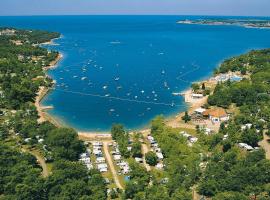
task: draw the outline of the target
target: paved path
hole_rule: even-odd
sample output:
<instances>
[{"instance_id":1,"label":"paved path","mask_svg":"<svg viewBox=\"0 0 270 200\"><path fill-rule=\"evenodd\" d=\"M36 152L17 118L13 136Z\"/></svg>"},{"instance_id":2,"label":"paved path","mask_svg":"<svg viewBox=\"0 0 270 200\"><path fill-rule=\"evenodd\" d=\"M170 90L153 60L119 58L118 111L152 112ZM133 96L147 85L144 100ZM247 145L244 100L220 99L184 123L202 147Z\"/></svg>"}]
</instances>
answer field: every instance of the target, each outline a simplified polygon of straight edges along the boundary
<instances>
[{"instance_id":1,"label":"paved path","mask_svg":"<svg viewBox=\"0 0 270 200\"><path fill-rule=\"evenodd\" d=\"M49 175L49 171L46 163L44 158L38 153L33 151L31 151L27 149L23 148L22 150L23 152L27 152L31 154L36 157L36 158L38 162L42 168L42 176L44 177L48 177Z\"/></svg>"},{"instance_id":2,"label":"paved path","mask_svg":"<svg viewBox=\"0 0 270 200\"><path fill-rule=\"evenodd\" d=\"M142 144L142 149L143 159L143 163L147 171L150 171L151 169L151 168L146 162L145 158L145 154L149 152L149 149L146 144Z\"/></svg>"},{"instance_id":3,"label":"paved path","mask_svg":"<svg viewBox=\"0 0 270 200\"><path fill-rule=\"evenodd\" d=\"M117 185L118 188L123 189L123 187L120 182L119 179L116 169L115 169L113 161L111 155L109 151L109 147L108 146L109 142L108 141L104 141L106 142L103 142L103 146L106 159L108 163L112 174L116 185Z\"/></svg>"},{"instance_id":4,"label":"paved path","mask_svg":"<svg viewBox=\"0 0 270 200\"><path fill-rule=\"evenodd\" d=\"M259 142L259 145L265 150L266 154L266 159L270 159L270 143L267 141L270 141L270 137L268 136L264 133L264 137L263 135L264 139L263 140Z\"/></svg>"}]
</instances>

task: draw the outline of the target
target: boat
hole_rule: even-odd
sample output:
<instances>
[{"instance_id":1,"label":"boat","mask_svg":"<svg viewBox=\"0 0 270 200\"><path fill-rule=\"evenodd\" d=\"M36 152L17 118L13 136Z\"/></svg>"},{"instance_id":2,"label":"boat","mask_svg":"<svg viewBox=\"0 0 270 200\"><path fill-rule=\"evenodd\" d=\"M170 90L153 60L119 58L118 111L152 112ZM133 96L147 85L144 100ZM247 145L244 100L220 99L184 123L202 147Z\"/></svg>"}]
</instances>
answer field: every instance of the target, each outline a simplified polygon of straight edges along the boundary
<instances>
[{"instance_id":1,"label":"boat","mask_svg":"<svg viewBox=\"0 0 270 200\"><path fill-rule=\"evenodd\" d=\"M168 84L165 80L164 85L165 86L163 87L168 88Z\"/></svg>"},{"instance_id":2,"label":"boat","mask_svg":"<svg viewBox=\"0 0 270 200\"><path fill-rule=\"evenodd\" d=\"M110 44L121 44L121 42L119 41L111 41Z\"/></svg>"},{"instance_id":3,"label":"boat","mask_svg":"<svg viewBox=\"0 0 270 200\"><path fill-rule=\"evenodd\" d=\"M165 70L161 70L163 71L160 73L165 74Z\"/></svg>"},{"instance_id":4,"label":"boat","mask_svg":"<svg viewBox=\"0 0 270 200\"><path fill-rule=\"evenodd\" d=\"M143 90L141 90L142 95L145 91Z\"/></svg>"},{"instance_id":5,"label":"boat","mask_svg":"<svg viewBox=\"0 0 270 200\"><path fill-rule=\"evenodd\" d=\"M110 95L111 94L106 94L105 97L109 97Z\"/></svg>"},{"instance_id":6,"label":"boat","mask_svg":"<svg viewBox=\"0 0 270 200\"><path fill-rule=\"evenodd\" d=\"M117 77L113 80L117 81L120 80L120 79L121 78Z\"/></svg>"},{"instance_id":7,"label":"boat","mask_svg":"<svg viewBox=\"0 0 270 200\"><path fill-rule=\"evenodd\" d=\"M109 86L105 85L103 87L104 90L108 88L107 87Z\"/></svg>"},{"instance_id":8,"label":"boat","mask_svg":"<svg viewBox=\"0 0 270 200\"><path fill-rule=\"evenodd\" d=\"M174 92L171 94L175 96L179 96L184 95L182 93Z\"/></svg>"},{"instance_id":9,"label":"boat","mask_svg":"<svg viewBox=\"0 0 270 200\"><path fill-rule=\"evenodd\" d=\"M87 77L82 77L81 80L83 80L87 79Z\"/></svg>"}]
</instances>

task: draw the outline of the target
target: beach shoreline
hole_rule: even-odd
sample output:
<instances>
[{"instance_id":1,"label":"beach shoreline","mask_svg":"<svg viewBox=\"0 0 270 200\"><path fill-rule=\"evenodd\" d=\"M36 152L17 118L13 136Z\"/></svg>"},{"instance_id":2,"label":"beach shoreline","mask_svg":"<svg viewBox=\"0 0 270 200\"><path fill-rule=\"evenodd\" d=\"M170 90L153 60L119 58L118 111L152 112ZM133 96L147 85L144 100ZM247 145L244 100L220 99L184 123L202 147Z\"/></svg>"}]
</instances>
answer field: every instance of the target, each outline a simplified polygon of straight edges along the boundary
<instances>
[{"instance_id":1,"label":"beach shoreline","mask_svg":"<svg viewBox=\"0 0 270 200\"><path fill-rule=\"evenodd\" d=\"M41 86L38 91L37 94L34 104L37 110L39 118L38 119L38 123L42 123L43 122L48 121L55 125L55 126L60 127L61 125L62 124L57 121L59 120L56 120L45 110L52 109L54 108L50 106L43 106L42 107L41 102L46 95L48 94L51 89L52 88L44 87L46 86ZM63 58L63 54L59 52L55 60L51 62L48 66L44 67L43 66L43 70L46 74L46 76L48 76L47 73L48 70L51 70L56 68L59 61Z\"/></svg>"}]
</instances>

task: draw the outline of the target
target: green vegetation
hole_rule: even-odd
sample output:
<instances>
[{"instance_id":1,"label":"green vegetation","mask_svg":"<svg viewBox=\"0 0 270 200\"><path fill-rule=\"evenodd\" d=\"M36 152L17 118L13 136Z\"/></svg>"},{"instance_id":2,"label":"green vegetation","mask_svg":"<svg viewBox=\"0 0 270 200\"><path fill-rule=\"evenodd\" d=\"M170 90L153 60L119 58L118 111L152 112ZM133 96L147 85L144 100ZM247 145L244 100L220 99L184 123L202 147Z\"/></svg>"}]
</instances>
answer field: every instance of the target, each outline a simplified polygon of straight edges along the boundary
<instances>
[{"instance_id":1,"label":"green vegetation","mask_svg":"<svg viewBox=\"0 0 270 200\"><path fill-rule=\"evenodd\" d=\"M185 113L183 117L182 116L182 120L186 123L190 121L191 121L191 117L189 115L187 111L185 111Z\"/></svg>"},{"instance_id":2,"label":"green vegetation","mask_svg":"<svg viewBox=\"0 0 270 200\"><path fill-rule=\"evenodd\" d=\"M198 189L200 193L207 196L214 197L213 199L269 199L268 194L268 187L270 179L268 169L269 169L270 161L265 159L265 152L262 150L256 150L249 152L244 152L236 145L241 142L245 143L253 147L257 147L259 141L263 139L263 132L269 132L270 112L270 98L269 94L270 90L270 49L253 51L246 54L226 60L215 73L238 72L249 75L239 82L232 82L229 80L223 83L219 83L216 87L212 95L209 96L208 103L211 105L220 106L229 109L232 105L236 106L239 111L232 116L230 121L226 124L221 124L219 134L208 143L211 147L212 155L204 173L199 183ZM223 135L228 135L224 141Z\"/></svg>"},{"instance_id":3,"label":"green vegetation","mask_svg":"<svg viewBox=\"0 0 270 200\"><path fill-rule=\"evenodd\" d=\"M123 125L119 124L114 124L112 127L111 131L112 137L118 144L119 146L119 150L122 156L125 156L123 157L128 158L130 155L130 153L127 148L129 144L129 136L128 132L126 132Z\"/></svg>"},{"instance_id":4,"label":"green vegetation","mask_svg":"<svg viewBox=\"0 0 270 200\"><path fill-rule=\"evenodd\" d=\"M79 155L86 150L83 144L78 138L78 134L72 129L64 128L58 128L49 122L41 123L37 122L38 117L34 102L40 86L48 87L52 86L52 80L44 74L43 67L47 66L57 58L59 52L49 51L36 45L61 36L57 33L52 33L44 31L34 31L0 28L0 32L5 33L0 36L0 114L0 199L18 199L22 200L37 199L88 199L92 200L101 199L106 199L106 187L103 179L100 173L95 170L88 171L85 166L78 162ZM41 175L42 170L36 159L33 155L24 152L25 148L29 148L29 152L39 151L49 164L52 172L48 177L44 178Z\"/></svg>"},{"instance_id":5,"label":"green vegetation","mask_svg":"<svg viewBox=\"0 0 270 200\"><path fill-rule=\"evenodd\" d=\"M158 158L154 152L150 151L151 152L146 153L145 157L146 163L152 166L155 166L158 162Z\"/></svg>"},{"instance_id":6,"label":"green vegetation","mask_svg":"<svg viewBox=\"0 0 270 200\"><path fill-rule=\"evenodd\" d=\"M77 134L73 129L63 128L59 128L51 131L48 134L46 141L48 145L51 149L53 153L53 157L56 159L65 159L73 161L75 161L79 159L79 153L84 152L85 148L82 142L76 139L77 135Z\"/></svg>"},{"instance_id":7,"label":"green vegetation","mask_svg":"<svg viewBox=\"0 0 270 200\"><path fill-rule=\"evenodd\" d=\"M257 148L258 143L263 137L263 132L269 134L270 120L270 50L251 51L247 54L227 60L217 69L215 73L225 73L231 71L245 74L245 78L238 82L227 81L218 84L208 100L209 106L220 106L226 108L235 108L238 112L231 116L230 121L221 124L219 132L214 135L204 135L199 128L190 134L198 137L198 141L190 146L186 138L180 133L180 129L166 127L163 117L159 116L152 121L151 128L151 134L157 142L164 156L164 170L152 170L148 173L143 165L136 163L133 159L129 159L130 170L130 178L123 193L114 192L110 193L113 198L119 195L124 199L146 200L190 200L195 189L200 194L216 200L245 200L250 199L269 200L270 190L270 161L265 158L265 152L261 149L256 149L249 151L239 148L238 143L242 142ZM43 68L56 59L58 52L49 51L35 44L43 43L60 36L58 33L50 33L43 31L14 30L0 36L0 139L0 199L45 199L101 199L107 199L106 186L100 173L95 170L88 171L85 166L78 162L79 155L85 151L84 145L78 138L76 131L68 128L58 128L49 122L41 123L37 122L38 117L36 109L33 104L40 86L51 87L53 81L44 74ZM112 127L112 138L118 143L120 152L125 158L138 157L142 156L140 139L137 133L132 138L122 125L117 124ZM41 176L42 169L34 156L23 151L26 147L31 150L40 152L51 166L51 174L45 178ZM154 166L157 162L157 157L152 151L146 154L147 163ZM206 94L210 93L204 84L200 85L193 84L192 89L197 91L201 90ZM183 118L187 122L191 119L187 112ZM0 27L0 31L7 30Z\"/></svg>"}]
</instances>

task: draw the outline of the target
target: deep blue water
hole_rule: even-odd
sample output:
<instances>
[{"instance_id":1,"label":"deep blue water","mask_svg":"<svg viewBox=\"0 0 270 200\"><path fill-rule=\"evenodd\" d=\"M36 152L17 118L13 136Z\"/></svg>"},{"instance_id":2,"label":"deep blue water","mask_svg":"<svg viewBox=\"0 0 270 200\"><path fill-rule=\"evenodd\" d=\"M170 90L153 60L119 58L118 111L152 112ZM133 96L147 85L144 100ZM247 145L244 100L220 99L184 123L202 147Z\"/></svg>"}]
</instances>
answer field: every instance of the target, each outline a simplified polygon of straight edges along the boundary
<instances>
[{"instance_id":1,"label":"deep blue water","mask_svg":"<svg viewBox=\"0 0 270 200\"><path fill-rule=\"evenodd\" d=\"M270 47L270 29L255 29L233 26L182 25L175 23L179 20L202 18L193 16L40 16L38 17L0 17L0 26L11 26L21 28L41 29L60 32L63 36L54 42L60 45L46 47L58 50L63 53L64 57L56 69L48 73L57 81L56 90L52 91L43 101L43 105L53 105L54 109L48 112L66 124L79 130L98 131L104 131L109 129L113 123L122 123L131 130L147 125L152 118L159 114L170 116L187 108L182 97L172 95L172 92L180 92L189 87L192 81L196 81L210 76L214 68L223 60L231 56L238 55L249 50Z\"/></svg>"}]
</instances>

